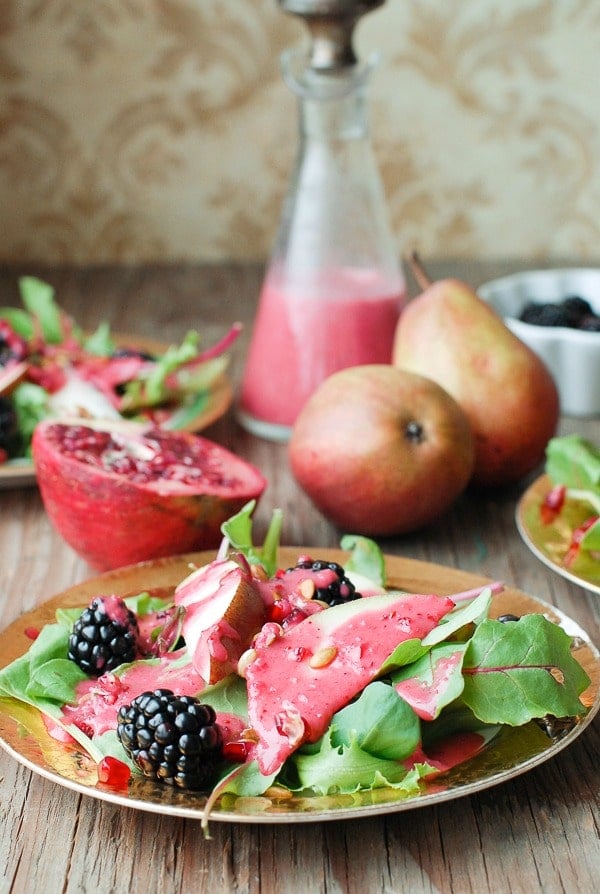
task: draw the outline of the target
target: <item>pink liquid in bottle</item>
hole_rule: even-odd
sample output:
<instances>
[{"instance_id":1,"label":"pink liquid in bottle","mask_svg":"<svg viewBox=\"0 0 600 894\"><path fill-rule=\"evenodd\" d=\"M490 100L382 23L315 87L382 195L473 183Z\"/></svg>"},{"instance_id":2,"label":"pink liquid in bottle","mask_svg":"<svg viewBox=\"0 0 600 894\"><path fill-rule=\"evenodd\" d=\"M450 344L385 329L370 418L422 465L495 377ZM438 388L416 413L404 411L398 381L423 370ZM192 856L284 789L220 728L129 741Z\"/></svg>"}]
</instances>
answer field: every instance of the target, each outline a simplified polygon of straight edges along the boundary
<instances>
[{"instance_id":1,"label":"pink liquid in bottle","mask_svg":"<svg viewBox=\"0 0 600 894\"><path fill-rule=\"evenodd\" d=\"M270 272L264 283L241 388L240 417L245 427L257 434L285 441L302 406L325 378L343 368L371 363L389 363L391 359L395 327L405 300L405 288L402 280L390 281L378 271L358 268L343 268L319 275L317 284L302 290L284 284L276 269Z\"/></svg>"}]
</instances>

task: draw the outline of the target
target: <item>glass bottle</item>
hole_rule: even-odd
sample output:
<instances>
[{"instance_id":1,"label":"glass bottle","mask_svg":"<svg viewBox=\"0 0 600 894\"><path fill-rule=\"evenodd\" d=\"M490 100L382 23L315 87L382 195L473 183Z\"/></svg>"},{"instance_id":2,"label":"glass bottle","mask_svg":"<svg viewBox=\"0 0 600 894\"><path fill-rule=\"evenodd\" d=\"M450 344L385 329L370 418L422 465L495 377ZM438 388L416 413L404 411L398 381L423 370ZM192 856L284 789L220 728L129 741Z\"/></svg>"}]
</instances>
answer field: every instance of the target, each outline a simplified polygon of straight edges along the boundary
<instances>
[{"instance_id":1,"label":"glass bottle","mask_svg":"<svg viewBox=\"0 0 600 894\"><path fill-rule=\"evenodd\" d=\"M278 233L266 271L243 378L238 413L241 424L256 435L273 440L286 441L300 409L322 381L336 370L355 365L390 362L395 326L406 297L405 284L387 214L385 198L370 139L367 111L367 87L373 64L359 64L352 48L352 32L357 16L381 4L381 0L279 0L283 8L306 17L313 37L310 56L290 50L282 56L283 78L299 100L299 150L281 216Z\"/></svg>"}]
</instances>

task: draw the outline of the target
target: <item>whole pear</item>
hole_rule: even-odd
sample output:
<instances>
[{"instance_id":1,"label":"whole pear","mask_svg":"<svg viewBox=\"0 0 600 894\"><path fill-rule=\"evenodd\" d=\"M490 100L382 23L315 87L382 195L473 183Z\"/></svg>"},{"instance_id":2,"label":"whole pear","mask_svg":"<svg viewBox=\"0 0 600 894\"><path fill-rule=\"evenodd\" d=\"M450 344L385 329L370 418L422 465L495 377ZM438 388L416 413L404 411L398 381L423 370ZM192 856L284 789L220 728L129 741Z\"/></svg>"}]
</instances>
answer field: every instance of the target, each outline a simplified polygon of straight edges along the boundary
<instances>
[{"instance_id":1,"label":"whole pear","mask_svg":"<svg viewBox=\"0 0 600 894\"><path fill-rule=\"evenodd\" d=\"M467 417L455 401L438 384L427 378L394 368L390 363L350 367L328 377L304 405L295 423L289 444L290 465L296 480L324 515L345 531L370 536L386 536L416 530L443 514L466 487L470 479L474 460L473 438Z\"/></svg>"},{"instance_id":2,"label":"whole pear","mask_svg":"<svg viewBox=\"0 0 600 894\"><path fill-rule=\"evenodd\" d=\"M476 456L472 483L482 487L496 487L515 482L532 470L542 461L547 443L556 431L559 417L559 398L555 382L541 358L511 332L500 316L465 283L456 279L446 279L431 283L415 254L409 259L415 276L423 289L421 294L406 306L396 327L392 363L397 367L427 376L436 381L455 398L469 419L475 439Z\"/></svg>"}]
</instances>

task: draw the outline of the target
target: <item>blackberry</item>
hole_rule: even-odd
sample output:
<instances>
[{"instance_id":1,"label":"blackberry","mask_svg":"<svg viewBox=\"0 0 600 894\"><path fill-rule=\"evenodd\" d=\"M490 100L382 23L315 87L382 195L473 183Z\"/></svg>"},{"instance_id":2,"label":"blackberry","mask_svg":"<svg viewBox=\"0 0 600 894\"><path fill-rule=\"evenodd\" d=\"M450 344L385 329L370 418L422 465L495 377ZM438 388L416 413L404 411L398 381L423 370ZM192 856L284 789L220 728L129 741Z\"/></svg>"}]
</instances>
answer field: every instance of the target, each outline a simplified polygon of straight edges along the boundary
<instances>
[{"instance_id":1,"label":"blackberry","mask_svg":"<svg viewBox=\"0 0 600 894\"><path fill-rule=\"evenodd\" d=\"M575 328L578 328L582 319L594 313L588 301L579 296L574 295L566 297L562 303L563 308L567 311L570 319L570 325Z\"/></svg>"},{"instance_id":2,"label":"blackberry","mask_svg":"<svg viewBox=\"0 0 600 894\"><path fill-rule=\"evenodd\" d=\"M583 331L593 331L597 332L600 331L600 316L592 313L583 317L579 322L579 328Z\"/></svg>"},{"instance_id":3,"label":"blackberry","mask_svg":"<svg viewBox=\"0 0 600 894\"><path fill-rule=\"evenodd\" d=\"M117 735L129 756L144 775L170 785L189 790L208 791L214 783L217 765L223 755L223 740L221 730L217 723L214 709L192 696L177 696L168 688L143 692L128 705L120 708L118 714Z\"/></svg>"},{"instance_id":4,"label":"blackberry","mask_svg":"<svg viewBox=\"0 0 600 894\"><path fill-rule=\"evenodd\" d=\"M136 617L127 607L122 599L116 596L96 597L83 612L75 623L69 638L68 655L84 672L92 676L99 676L135 659L137 648L138 626Z\"/></svg>"},{"instance_id":5,"label":"blackberry","mask_svg":"<svg viewBox=\"0 0 600 894\"><path fill-rule=\"evenodd\" d=\"M17 416L12 402L7 397L0 397L0 448L5 450L9 456L18 455L21 449L21 438L18 427Z\"/></svg>"},{"instance_id":6,"label":"blackberry","mask_svg":"<svg viewBox=\"0 0 600 894\"><path fill-rule=\"evenodd\" d=\"M357 592L354 585L345 574L345 570L339 563L322 560L313 560L308 558L298 561L295 567L286 570L290 572L300 569L316 572L333 571L337 578L326 586L316 586L314 598L326 603L331 607L363 597L361 593Z\"/></svg>"},{"instance_id":7,"label":"blackberry","mask_svg":"<svg viewBox=\"0 0 600 894\"><path fill-rule=\"evenodd\" d=\"M520 315L520 320L527 323L540 326L570 326L570 317L569 313L563 306L549 303L541 303L531 302L525 306Z\"/></svg>"}]
</instances>

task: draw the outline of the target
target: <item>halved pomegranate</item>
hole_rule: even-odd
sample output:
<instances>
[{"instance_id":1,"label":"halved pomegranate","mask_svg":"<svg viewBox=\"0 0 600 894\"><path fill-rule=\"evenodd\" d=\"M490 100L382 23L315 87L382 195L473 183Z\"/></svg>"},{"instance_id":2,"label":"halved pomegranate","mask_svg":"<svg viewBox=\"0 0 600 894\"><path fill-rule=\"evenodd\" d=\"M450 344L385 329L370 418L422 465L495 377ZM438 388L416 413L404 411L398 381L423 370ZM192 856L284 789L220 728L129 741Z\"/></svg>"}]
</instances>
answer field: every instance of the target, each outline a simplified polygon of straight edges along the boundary
<instances>
[{"instance_id":1,"label":"halved pomegranate","mask_svg":"<svg viewBox=\"0 0 600 894\"><path fill-rule=\"evenodd\" d=\"M260 497L267 483L259 470L223 447L205 438L185 432L172 432L132 423L70 420L47 420L36 427L32 441L32 454L41 495L49 517L66 542L95 569L105 570L173 554L216 547L222 540L220 525L249 501Z\"/></svg>"}]
</instances>

